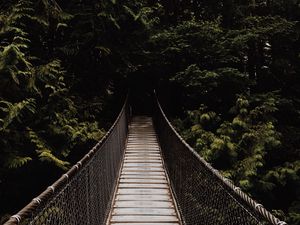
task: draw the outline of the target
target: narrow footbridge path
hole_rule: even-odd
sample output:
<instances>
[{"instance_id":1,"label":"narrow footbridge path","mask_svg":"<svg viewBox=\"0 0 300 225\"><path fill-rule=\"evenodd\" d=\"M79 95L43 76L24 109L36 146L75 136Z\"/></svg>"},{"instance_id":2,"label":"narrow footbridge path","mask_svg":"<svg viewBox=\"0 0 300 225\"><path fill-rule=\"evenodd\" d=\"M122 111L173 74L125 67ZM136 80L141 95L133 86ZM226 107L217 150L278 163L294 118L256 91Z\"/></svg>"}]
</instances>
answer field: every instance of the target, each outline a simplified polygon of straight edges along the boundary
<instances>
[{"instance_id":1,"label":"narrow footbridge path","mask_svg":"<svg viewBox=\"0 0 300 225\"><path fill-rule=\"evenodd\" d=\"M114 123L103 139L98 142L83 158L27 205L8 220L5 225L29 224L34 225L286 225L285 221L280 221L261 205L246 194L207 162L184 141L176 131L166 116L156 96L154 96L155 104L152 117L132 117L128 97L119 115Z\"/></svg>"},{"instance_id":2,"label":"narrow footbridge path","mask_svg":"<svg viewBox=\"0 0 300 225\"><path fill-rule=\"evenodd\" d=\"M110 219L108 224L115 225L123 225L127 224L138 225L148 225L152 224L169 225L179 225L179 221L167 176L164 166L159 145L153 125L151 117L134 117L130 126L128 140L126 147L125 155L118 184Z\"/></svg>"}]
</instances>

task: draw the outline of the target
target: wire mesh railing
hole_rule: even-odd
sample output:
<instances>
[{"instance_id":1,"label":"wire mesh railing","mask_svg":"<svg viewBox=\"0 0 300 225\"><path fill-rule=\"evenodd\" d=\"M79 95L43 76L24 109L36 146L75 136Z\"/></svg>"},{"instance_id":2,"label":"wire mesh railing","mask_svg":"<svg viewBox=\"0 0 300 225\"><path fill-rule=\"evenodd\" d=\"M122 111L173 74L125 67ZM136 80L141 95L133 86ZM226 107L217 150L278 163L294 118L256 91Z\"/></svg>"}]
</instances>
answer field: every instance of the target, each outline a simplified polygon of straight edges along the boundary
<instances>
[{"instance_id":1,"label":"wire mesh railing","mask_svg":"<svg viewBox=\"0 0 300 225\"><path fill-rule=\"evenodd\" d=\"M224 177L200 156L183 140L170 123L162 109L156 96L156 103L154 115L154 123L162 150L163 156L173 192L178 205L178 209L181 215L183 225L265 225L269 224L278 225L285 225L287 224L275 217L260 204L256 202L243 192L230 181Z\"/></svg>"},{"instance_id":2,"label":"wire mesh railing","mask_svg":"<svg viewBox=\"0 0 300 225\"><path fill-rule=\"evenodd\" d=\"M97 225L105 224L109 213L116 184L124 153L124 148L127 136L129 119L128 101L126 100L122 109L118 117L113 125L102 140L98 144L64 175L37 197L33 199L30 203L15 215L10 218L4 225L28 224L33 225L88 225L92 224Z\"/></svg>"}]
</instances>

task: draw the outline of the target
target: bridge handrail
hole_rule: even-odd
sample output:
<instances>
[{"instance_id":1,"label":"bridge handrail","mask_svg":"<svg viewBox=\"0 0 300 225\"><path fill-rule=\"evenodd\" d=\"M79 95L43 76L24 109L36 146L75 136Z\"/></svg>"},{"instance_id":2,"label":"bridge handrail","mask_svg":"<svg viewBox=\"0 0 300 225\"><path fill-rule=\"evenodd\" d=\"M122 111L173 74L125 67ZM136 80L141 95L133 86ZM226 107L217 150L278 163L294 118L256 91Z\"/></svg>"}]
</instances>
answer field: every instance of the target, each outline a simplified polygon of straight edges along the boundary
<instances>
[{"instance_id":1,"label":"bridge handrail","mask_svg":"<svg viewBox=\"0 0 300 225\"><path fill-rule=\"evenodd\" d=\"M181 136L176 130L171 123L167 117L160 103L157 95L155 91L154 95L155 95L156 106L158 107L158 112L163 118L169 127L175 135L180 142L184 145L187 151L188 151L203 165L216 177L227 187L231 190L231 192L235 194L246 203L247 203L251 210L255 211L262 219L264 219L269 222L273 225L287 225L287 223L278 219L267 210L265 209L263 205L257 202L250 197L245 193L238 187L234 185L232 181L229 179L224 177L218 170L214 168L189 145ZM176 198L176 190L173 190L175 195ZM163 153L164 155L164 149L162 149ZM172 182L172 178L170 178L171 180L171 184ZM182 215L182 216L184 220L184 215ZM179 208L180 206L180 201L179 203Z\"/></svg>"},{"instance_id":2,"label":"bridge handrail","mask_svg":"<svg viewBox=\"0 0 300 225\"><path fill-rule=\"evenodd\" d=\"M105 135L88 153L83 156L81 160L74 165L64 174L57 180L40 194L36 197L28 204L16 214L10 217L10 219L3 225L16 225L22 223L27 219L30 219L40 206L45 205L57 196L72 180L75 176L81 172L93 157L96 153L100 152L102 148L106 143L116 129L116 128L121 122L125 123L122 128L125 129L123 133L126 132L126 135L121 137L126 140L127 136L128 126L130 117L129 115L128 94L120 112L117 118L113 124ZM120 148L124 148L124 143L119 143ZM118 130L118 138L120 138L120 132L123 132ZM116 168L116 172L120 169ZM112 188L113 193L114 188ZM50 222L46 224L51 224ZM123 119L124 121L120 121ZM119 142L121 141L117 140Z\"/></svg>"}]
</instances>

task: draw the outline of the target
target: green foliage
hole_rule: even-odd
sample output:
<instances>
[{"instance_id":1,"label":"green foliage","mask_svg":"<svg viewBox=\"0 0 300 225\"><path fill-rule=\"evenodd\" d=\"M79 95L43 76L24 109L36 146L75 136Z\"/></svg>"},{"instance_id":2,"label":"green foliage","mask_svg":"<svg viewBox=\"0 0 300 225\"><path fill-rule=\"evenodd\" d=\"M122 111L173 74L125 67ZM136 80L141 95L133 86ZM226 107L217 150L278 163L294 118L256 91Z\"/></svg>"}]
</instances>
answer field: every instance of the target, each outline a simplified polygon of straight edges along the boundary
<instances>
[{"instance_id":1,"label":"green foliage","mask_svg":"<svg viewBox=\"0 0 300 225\"><path fill-rule=\"evenodd\" d=\"M295 201L294 201L292 205L289 209L288 222L291 224L298 224L300 221L300 215L299 210L300 212L299 204L300 206L299 198Z\"/></svg>"},{"instance_id":2,"label":"green foliage","mask_svg":"<svg viewBox=\"0 0 300 225\"><path fill-rule=\"evenodd\" d=\"M31 196L38 194L33 191L34 187L30 186L31 190L22 186L40 183L41 186L49 184L49 180L56 179L58 174L67 169L82 156L94 144L102 138L105 132L99 119L103 109L103 103L106 96L107 86L106 81L97 88L97 95L89 91L90 96L79 97L80 93L74 85L78 82L82 82L82 78L76 77L70 65L74 65L73 58L74 54L62 54L61 49L73 51L69 46L64 37L71 34L69 28L73 26L72 21L76 16L64 12L55 1L42 0L38 1L28 0L10 1L10 7L5 11L0 11L0 178L1 182L0 193L1 203L17 202L25 205L24 199L16 199L20 190L27 190L31 192L21 194ZM18 210L10 206L0 209L0 215ZM32 180L41 176L39 174L49 174L47 184L39 180ZM100 51L109 56L111 50L107 48L101 46ZM16 192L14 188L6 189L12 184L20 189ZM20 177L28 177L26 185ZM75 52L79 52L75 45ZM77 72L83 73L84 69ZM90 107L83 108L86 104Z\"/></svg>"},{"instance_id":3,"label":"green foliage","mask_svg":"<svg viewBox=\"0 0 300 225\"><path fill-rule=\"evenodd\" d=\"M300 179L296 175L298 171L295 166L299 157L299 106L299 26L299 1L260 1L240 2L228 0L220 2L210 1L166 1L162 3L164 23L150 36L149 43L151 65L159 75L160 82L169 84L162 87L168 91L162 91L161 96L177 96L173 99L168 99L175 112L187 111L184 115L179 114L182 119L176 119L174 123L186 140L206 159L247 192L273 210L278 216L293 224L299 224L299 187ZM282 174L276 179L267 178L269 174L278 173Z\"/></svg>"},{"instance_id":4,"label":"green foliage","mask_svg":"<svg viewBox=\"0 0 300 225\"><path fill-rule=\"evenodd\" d=\"M28 76L29 74L28 70L31 68L31 63L26 60L24 53L22 53L19 47L13 44L10 45L5 47L4 48L0 57L0 72L9 74L12 80L18 84L20 83L20 76ZM20 67L26 69L24 70L19 70Z\"/></svg>"},{"instance_id":5,"label":"green foliage","mask_svg":"<svg viewBox=\"0 0 300 225\"><path fill-rule=\"evenodd\" d=\"M31 142L35 145L37 154L38 154L39 159L43 162L44 161L48 162L53 163L58 167L63 169L64 170L68 169L68 167L70 164L70 163L59 159L53 154L54 150L49 147L42 138L40 138L34 131L30 130L29 130L29 137Z\"/></svg>"},{"instance_id":6,"label":"green foliage","mask_svg":"<svg viewBox=\"0 0 300 225\"><path fill-rule=\"evenodd\" d=\"M15 169L23 166L32 160L32 159L33 158L29 157L13 156L12 157L7 159L4 165L6 167L10 169Z\"/></svg>"},{"instance_id":7,"label":"green foliage","mask_svg":"<svg viewBox=\"0 0 300 225\"><path fill-rule=\"evenodd\" d=\"M221 96L225 94L219 90L223 90L229 94L226 89L226 86L230 86L235 93L239 93L246 88L250 83L247 77L247 75L240 72L236 69L230 68L220 68L213 71L201 70L197 65L193 64L186 69L182 72L177 73L175 77L171 78L171 80L179 84L185 88L190 97L197 96L203 96L203 100L210 95L210 101L212 100L219 101Z\"/></svg>"},{"instance_id":8,"label":"green foliage","mask_svg":"<svg viewBox=\"0 0 300 225\"><path fill-rule=\"evenodd\" d=\"M163 96L176 96L169 101L177 112L187 111L181 118L176 120L176 125L183 135L204 158L211 162L238 185L267 206L277 215L293 225L299 224L299 149L300 125L299 38L299 0L253 1L214 0L178 1L141 1L123 0L95 1L15 0L0 2L0 181L5 183L0 188L0 197L3 202L14 202L19 190L23 190L20 178L29 174L60 173L82 156L87 149L104 135L105 130L117 109L110 106L114 96L129 86L143 90L161 89ZM18 190L1 191L4 186L14 183ZM16 211L12 206L0 214ZM48 184L49 177L42 186Z\"/></svg>"},{"instance_id":9,"label":"green foliage","mask_svg":"<svg viewBox=\"0 0 300 225\"><path fill-rule=\"evenodd\" d=\"M299 169L299 160L295 159L289 163L281 162L275 163L271 160L279 154L284 154L282 147L282 136L276 129L277 120L274 116L280 104L278 93L267 93L249 96L241 95L237 97L235 106L230 109L231 120L225 120L220 116L203 105L197 110L189 111L185 120L181 122L177 120L177 127L182 129L182 134L206 160L212 163L216 168L220 169L223 175L231 179L244 190L256 196L265 195L271 196L272 192L276 193L280 189L287 189L295 191L300 184ZM288 220L297 221L298 213L291 210ZM191 124L189 129L184 128L184 124Z\"/></svg>"},{"instance_id":10,"label":"green foliage","mask_svg":"<svg viewBox=\"0 0 300 225\"><path fill-rule=\"evenodd\" d=\"M36 109L35 100L33 99L26 99L21 102L15 103L14 104L10 102L6 101L0 101L0 109L1 115L3 112L3 119L0 120L1 124L0 132L1 131L7 129L8 126L15 120L16 120L21 123L22 123L22 116L23 118L26 111L31 113L34 114Z\"/></svg>"}]
</instances>

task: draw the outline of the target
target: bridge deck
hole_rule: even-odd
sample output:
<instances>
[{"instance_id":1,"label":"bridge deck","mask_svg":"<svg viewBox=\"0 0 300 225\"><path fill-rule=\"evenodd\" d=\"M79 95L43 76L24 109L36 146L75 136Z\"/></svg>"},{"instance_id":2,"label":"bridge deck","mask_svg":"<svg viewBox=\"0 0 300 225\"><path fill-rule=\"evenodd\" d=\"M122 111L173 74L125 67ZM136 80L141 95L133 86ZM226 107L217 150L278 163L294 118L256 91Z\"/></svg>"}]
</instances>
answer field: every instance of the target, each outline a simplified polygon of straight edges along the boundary
<instances>
[{"instance_id":1,"label":"bridge deck","mask_svg":"<svg viewBox=\"0 0 300 225\"><path fill-rule=\"evenodd\" d=\"M138 225L180 225L174 201L171 194L170 188L165 171L160 150L153 126L151 117L134 117L129 129L129 136L123 163L116 193L114 199L113 207L107 225L123 225L127 224Z\"/></svg>"}]
</instances>

